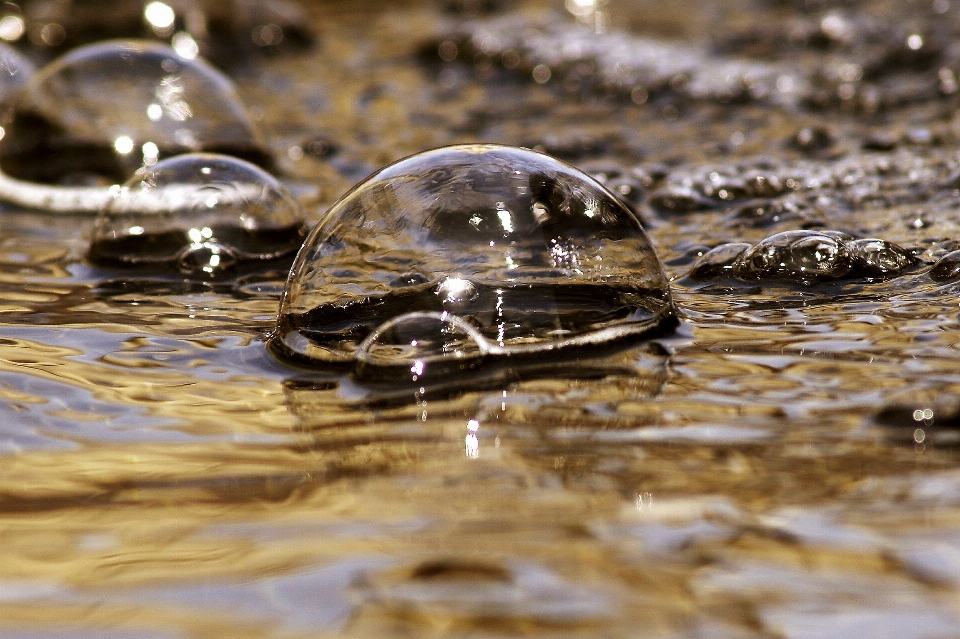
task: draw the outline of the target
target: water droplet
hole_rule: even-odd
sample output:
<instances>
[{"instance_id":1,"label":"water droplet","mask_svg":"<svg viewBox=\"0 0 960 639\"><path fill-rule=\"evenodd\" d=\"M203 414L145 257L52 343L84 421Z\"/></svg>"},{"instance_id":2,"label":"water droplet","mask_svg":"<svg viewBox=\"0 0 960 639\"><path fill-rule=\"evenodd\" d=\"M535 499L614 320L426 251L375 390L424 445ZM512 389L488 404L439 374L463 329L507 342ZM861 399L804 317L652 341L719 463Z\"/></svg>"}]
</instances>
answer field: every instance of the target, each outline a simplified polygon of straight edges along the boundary
<instances>
[{"instance_id":1,"label":"water droplet","mask_svg":"<svg viewBox=\"0 0 960 639\"><path fill-rule=\"evenodd\" d=\"M503 353L559 351L566 348L607 342L673 326L675 315L663 269L634 213L596 181L569 165L534 151L493 145L462 145L420 153L383 169L354 188L330 209L308 238L291 271L272 344L281 355L317 362L351 362L359 343L392 318L412 312L449 312L468 322Z\"/></svg>"},{"instance_id":2,"label":"water droplet","mask_svg":"<svg viewBox=\"0 0 960 639\"><path fill-rule=\"evenodd\" d=\"M44 183L77 183L77 174L92 175L108 184L125 181L135 170L151 161L185 152L206 151L227 153L268 167L271 162L258 133L238 97L230 79L201 60L188 60L164 45L134 41L112 41L79 48L43 67L22 91L0 149L0 168L13 177Z\"/></svg>"},{"instance_id":3,"label":"water droplet","mask_svg":"<svg viewBox=\"0 0 960 639\"><path fill-rule=\"evenodd\" d=\"M121 188L97 218L88 255L91 262L108 267L147 266L163 269L177 269L186 274L209 276L217 275L240 264L272 260L291 255L298 249L304 236L303 215L299 205L278 181L258 167L233 157L211 154L186 154L161 161L133 178Z\"/></svg>"}]
</instances>

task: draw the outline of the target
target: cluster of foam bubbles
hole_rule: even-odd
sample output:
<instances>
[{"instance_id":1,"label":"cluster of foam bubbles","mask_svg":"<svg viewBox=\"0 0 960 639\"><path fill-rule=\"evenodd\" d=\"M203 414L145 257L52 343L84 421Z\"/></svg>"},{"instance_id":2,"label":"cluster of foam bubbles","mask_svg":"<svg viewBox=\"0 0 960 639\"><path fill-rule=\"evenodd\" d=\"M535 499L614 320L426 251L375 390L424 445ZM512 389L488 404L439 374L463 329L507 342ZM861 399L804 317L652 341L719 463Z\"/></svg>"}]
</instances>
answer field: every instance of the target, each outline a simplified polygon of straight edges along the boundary
<instances>
[{"instance_id":1,"label":"cluster of foam bubbles","mask_svg":"<svg viewBox=\"0 0 960 639\"><path fill-rule=\"evenodd\" d=\"M676 322L668 284L657 256L634 213L595 180L571 166L530 150L492 145L461 145L423 152L386 167L357 186L334 205L309 236L294 263L281 306L272 348L282 356L319 365L352 364L361 377L376 377L378 371L402 370L415 383L452 372L480 371L488 362L532 354L547 355L669 330Z\"/></svg>"},{"instance_id":2,"label":"cluster of foam bubbles","mask_svg":"<svg viewBox=\"0 0 960 639\"><path fill-rule=\"evenodd\" d=\"M803 283L836 280L849 277L888 277L896 275L914 266L918 260L913 254L897 244L879 239L856 239L847 234L833 231L794 230L775 234L754 245L739 242L723 244L704 254L690 270L690 277L703 280L729 277L754 281L779 281Z\"/></svg>"},{"instance_id":3,"label":"cluster of foam bubbles","mask_svg":"<svg viewBox=\"0 0 960 639\"><path fill-rule=\"evenodd\" d=\"M787 160L752 159L723 165L700 165L674 168L651 192L646 202L653 211L666 215L710 211L730 211L730 225L761 227L787 219L800 219L811 214L812 209L822 208L821 202L825 199L837 201L836 208L860 206L873 203L893 205L929 198L930 192L916 188L922 184L947 183L955 179L956 165L946 165L941 158L918 147L890 152L857 152L829 161L815 159Z\"/></svg>"},{"instance_id":4,"label":"cluster of foam bubbles","mask_svg":"<svg viewBox=\"0 0 960 639\"><path fill-rule=\"evenodd\" d=\"M176 271L190 276L216 277L251 263L259 263L293 255L301 245L305 233L303 213L298 203L274 177L252 164L229 156L210 154L184 154L160 162L135 176L119 190L97 218L88 256L93 263L110 267L143 267Z\"/></svg>"}]
</instances>

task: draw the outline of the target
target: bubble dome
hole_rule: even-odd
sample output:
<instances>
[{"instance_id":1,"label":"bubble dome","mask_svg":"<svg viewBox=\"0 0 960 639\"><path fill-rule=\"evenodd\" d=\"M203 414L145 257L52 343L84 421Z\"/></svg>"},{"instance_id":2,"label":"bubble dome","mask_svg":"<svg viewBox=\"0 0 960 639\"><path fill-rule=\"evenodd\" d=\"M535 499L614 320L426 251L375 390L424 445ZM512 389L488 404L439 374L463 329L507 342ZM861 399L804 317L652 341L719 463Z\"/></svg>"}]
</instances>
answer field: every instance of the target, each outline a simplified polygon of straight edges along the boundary
<instances>
[{"instance_id":1,"label":"bubble dome","mask_svg":"<svg viewBox=\"0 0 960 639\"><path fill-rule=\"evenodd\" d=\"M260 136L228 78L202 60L184 58L168 46L144 41L109 41L76 49L42 68L21 91L0 147L0 169L13 178L51 184L119 183L127 179L135 170L176 154L201 151L226 153L269 167L270 160Z\"/></svg>"},{"instance_id":2,"label":"bubble dome","mask_svg":"<svg viewBox=\"0 0 960 639\"><path fill-rule=\"evenodd\" d=\"M280 356L312 364L356 363L358 355L366 369L382 360L393 367L420 356L423 347L413 348L410 356L385 357L376 336L396 333L396 326L428 326L433 356L496 357L550 352L609 343L624 338L672 330L677 320L663 268L635 214L595 180L571 166L535 151L496 145L459 145L432 150L408 157L371 175L336 202L307 238L291 269L270 347ZM447 348L436 336L445 332L465 337L480 348ZM398 318L417 313L412 324ZM464 333L464 322L473 328Z\"/></svg>"},{"instance_id":3,"label":"bubble dome","mask_svg":"<svg viewBox=\"0 0 960 639\"><path fill-rule=\"evenodd\" d=\"M301 245L305 232L303 213L298 203L276 179L255 165L229 156L201 153L180 155L160 162L138 174L115 192L115 196L97 218L88 254L89 260L98 265L110 267L146 266L204 277L217 276L242 264L276 259L294 254Z\"/></svg>"}]
</instances>

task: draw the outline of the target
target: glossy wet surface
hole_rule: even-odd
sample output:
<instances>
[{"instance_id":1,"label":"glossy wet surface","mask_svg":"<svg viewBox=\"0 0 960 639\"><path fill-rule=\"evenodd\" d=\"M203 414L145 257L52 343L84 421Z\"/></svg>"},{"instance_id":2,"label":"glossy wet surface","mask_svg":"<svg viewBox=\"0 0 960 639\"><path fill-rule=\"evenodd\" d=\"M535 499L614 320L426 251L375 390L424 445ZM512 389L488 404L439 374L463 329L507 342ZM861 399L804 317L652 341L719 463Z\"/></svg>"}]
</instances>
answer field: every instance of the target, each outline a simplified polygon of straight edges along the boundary
<instances>
[{"instance_id":1,"label":"glossy wet surface","mask_svg":"<svg viewBox=\"0 0 960 639\"><path fill-rule=\"evenodd\" d=\"M233 71L242 95L289 178L319 185L321 202L307 209L310 224L353 183L392 161L432 146L477 141L541 147L595 176L637 208L664 266L684 322L673 337L580 359L566 368L449 397L409 390L378 398L339 371L293 369L268 355L263 339L273 327L286 274L282 267L211 281L93 267L84 261L95 220L4 210L0 229L0 636L71 638L407 636L694 637L948 637L960 634L960 466L958 462L960 289L957 157L955 7L948 2L896 2L707 4L611 3L586 28L558 3L525 5L473 18L443 8L471 3L325 3L308 9L322 46L298 57L272 56ZM798 230L817 231L780 269L688 275L710 248L736 242L728 260Z\"/></svg>"}]
</instances>

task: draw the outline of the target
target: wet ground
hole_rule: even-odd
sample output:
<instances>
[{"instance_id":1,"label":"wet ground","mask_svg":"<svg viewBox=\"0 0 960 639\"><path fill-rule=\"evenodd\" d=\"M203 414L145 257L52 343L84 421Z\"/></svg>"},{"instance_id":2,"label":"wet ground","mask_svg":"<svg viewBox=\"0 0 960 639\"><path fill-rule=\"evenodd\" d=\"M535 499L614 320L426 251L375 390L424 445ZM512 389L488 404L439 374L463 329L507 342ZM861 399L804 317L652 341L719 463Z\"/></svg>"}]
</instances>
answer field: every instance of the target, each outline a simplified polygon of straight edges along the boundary
<instances>
[{"instance_id":1,"label":"wet ground","mask_svg":"<svg viewBox=\"0 0 960 639\"><path fill-rule=\"evenodd\" d=\"M282 364L265 351L286 273L282 267L214 283L96 267L84 261L93 219L4 210L0 228L0 636L13 638L386 637L947 637L960 636L960 296L960 155L958 9L950 0L689 2L511 3L466 2L326 3L306 6L320 43L308 52L252 58L230 70L288 181L317 185L320 199L307 209L311 225L353 183L392 160L442 144L485 141L539 148L590 172L636 208L664 265L683 321L674 335L571 367L572 371L459 394L375 405L359 402L337 375ZM758 246L774 246L773 266L739 257ZM815 238L814 254L790 247L798 229ZM882 239L865 258L852 257L857 239ZM711 262L701 256L727 243L743 243Z\"/></svg>"}]
</instances>

